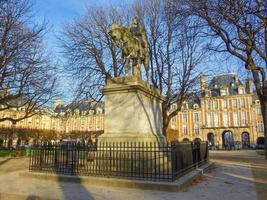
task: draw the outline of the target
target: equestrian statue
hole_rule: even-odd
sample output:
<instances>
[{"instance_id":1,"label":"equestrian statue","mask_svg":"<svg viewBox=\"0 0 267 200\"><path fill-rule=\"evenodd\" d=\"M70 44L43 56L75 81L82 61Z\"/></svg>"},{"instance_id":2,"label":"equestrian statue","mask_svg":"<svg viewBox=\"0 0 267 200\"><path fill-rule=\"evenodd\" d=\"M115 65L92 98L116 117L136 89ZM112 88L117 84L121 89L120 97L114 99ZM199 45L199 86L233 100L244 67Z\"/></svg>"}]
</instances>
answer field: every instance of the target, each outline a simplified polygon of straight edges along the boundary
<instances>
[{"instance_id":1,"label":"equestrian statue","mask_svg":"<svg viewBox=\"0 0 267 200\"><path fill-rule=\"evenodd\" d=\"M121 49L122 53L122 58L125 59L125 70L127 75L131 75L130 73L134 74L134 76L141 76L141 67L142 63L145 69L147 80L149 80L149 45L145 29L140 23L140 20L136 17L132 20L132 24L130 28L125 27L119 24L113 24L110 29L109 34L116 45L117 46ZM134 73L136 70L138 73Z\"/></svg>"}]
</instances>

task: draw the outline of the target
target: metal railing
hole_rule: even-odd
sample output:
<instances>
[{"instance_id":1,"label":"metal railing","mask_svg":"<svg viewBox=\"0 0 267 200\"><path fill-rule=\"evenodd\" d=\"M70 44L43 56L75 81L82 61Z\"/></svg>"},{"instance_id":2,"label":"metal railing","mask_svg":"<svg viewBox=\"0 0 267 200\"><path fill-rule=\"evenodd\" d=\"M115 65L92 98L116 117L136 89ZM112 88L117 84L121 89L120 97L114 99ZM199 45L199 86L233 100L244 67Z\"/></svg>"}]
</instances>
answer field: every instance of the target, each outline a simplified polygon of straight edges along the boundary
<instances>
[{"instance_id":1,"label":"metal railing","mask_svg":"<svg viewBox=\"0 0 267 200\"><path fill-rule=\"evenodd\" d=\"M208 160L208 147L207 142L194 143L187 142L183 143L175 143L171 145L161 146L151 143L107 143L96 146L92 145L84 145L80 143L73 143L49 145L40 145L31 148L29 170L34 171L51 173L69 175L100 176L109 177L119 177L131 179L138 179L158 181L173 181L177 179L185 173L204 163Z\"/></svg>"}]
</instances>

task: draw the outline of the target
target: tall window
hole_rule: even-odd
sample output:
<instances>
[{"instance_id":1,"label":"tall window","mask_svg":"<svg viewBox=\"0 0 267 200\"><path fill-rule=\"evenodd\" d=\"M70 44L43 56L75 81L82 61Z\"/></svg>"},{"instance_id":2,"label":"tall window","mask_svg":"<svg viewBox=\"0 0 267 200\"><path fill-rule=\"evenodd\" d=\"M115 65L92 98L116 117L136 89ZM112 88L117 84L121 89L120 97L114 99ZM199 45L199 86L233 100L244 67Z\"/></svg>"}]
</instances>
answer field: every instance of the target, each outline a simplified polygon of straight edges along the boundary
<instances>
[{"instance_id":1,"label":"tall window","mask_svg":"<svg viewBox=\"0 0 267 200\"><path fill-rule=\"evenodd\" d=\"M211 105L210 100L207 100L207 108L210 109L211 107Z\"/></svg>"},{"instance_id":2,"label":"tall window","mask_svg":"<svg viewBox=\"0 0 267 200\"><path fill-rule=\"evenodd\" d=\"M242 111L244 112L241 112L241 123L243 126L246 125L246 112Z\"/></svg>"},{"instance_id":3,"label":"tall window","mask_svg":"<svg viewBox=\"0 0 267 200\"><path fill-rule=\"evenodd\" d=\"M226 109L227 107L227 100L224 99L223 102L223 108Z\"/></svg>"},{"instance_id":4,"label":"tall window","mask_svg":"<svg viewBox=\"0 0 267 200\"><path fill-rule=\"evenodd\" d=\"M171 125L173 129L176 129L176 126L177 116L173 116L175 117L172 117L171 121L172 121Z\"/></svg>"},{"instance_id":5,"label":"tall window","mask_svg":"<svg viewBox=\"0 0 267 200\"><path fill-rule=\"evenodd\" d=\"M219 117L218 113L215 113L214 116L214 126L217 127L219 126Z\"/></svg>"},{"instance_id":6,"label":"tall window","mask_svg":"<svg viewBox=\"0 0 267 200\"><path fill-rule=\"evenodd\" d=\"M183 125L183 133L184 135L188 135L188 130L186 125Z\"/></svg>"},{"instance_id":7,"label":"tall window","mask_svg":"<svg viewBox=\"0 0 267 200\"><path fill-rule=\"evenodd\" d=\"M229 113L225 112L223 114L223 122L224 126L228 126L229 124L228 118L228 114Z\"/></svg>"},{"instance_id":8,"label":"tall window","mask_svg":"<svg viewBox=\"0 0 267 200\"><path fill-rule=\"evenodd\" d=\"M183 113L182 116L182 122L183 124L187 123L187 113Z\"/></svg>"},{"instance_id":9,"label":"tall window","mask_svg":"<svg viewBox=\"0 0 267 200\"><path fill-rule=\"evenodd\" d=\"M257 109L257 115L261 115L262 114L261 109L259 106Z\"/></svg>"},{"instance_id":10,"label":"tall window","mask_svg":"<svg viewBox=\"0 0 267 200\"><path fill-rule=\"evenodd\" d=\"M198 113L194 113L194 121L197 122L199 121L199 117Z\"/></svg>"},{"instance_id":11,"label":"tall window","mask_svg":"<svg viewBox=\"0 0 267 200\"><path fill-rule=\"evenodd\" d=\"M196 123L194 126L194 134L199 135L199 127Z\"/></svg>"},{"instance_id":12,"label":"tall window","mask_svg":"<svg viewBox=\"0 0 267 200\"><path fill-rule=\"evenodd\" d=\"M100 130L101 126L101 118L98 116L96 120L96 129L99 130Z\"/></svg>"},{"instance_id":13,"label":"tall window","mask_svg":"<svg viewBox=\"0 0 267 200\"><path fill-rule=\"evenodd\" d=\"M258 121L257 124L257 131L260 132L264 132L264 126L262 121Z\"/></svg>"},{"instance_id":14,"label":"tall window","mask_svg":"<svg viewBox=\"0 0 267 200\"><path fill-rule=\"evenodd\" d=\"M237 101L238 100L234 99L232 101L232 106L233 108L237 108Z\"/></svg>"},{"instance_id":15,"label":"tall window","mask_svg":"<svg viewBox=\"0 0 267 200\"><path fill-rule=\"evenodd\" d=\"M241 107L244 108L246 107L245 103L245 99L243 97L241 100Z\"/></svg>"},{"instance_id":16,"label":"tall window","mask_svg":"<svg viewBox=\"0 0 267 200\"><path fill-rule=\"evenodd\" d=\"M218 109L218 100L214 100L214 109Z\"/></svg>"},{"instance_id":17,"label":"tall window","mask_svg":"<svg viewBox=\"0 0 267 200\"><path fill-rule=\"evenodd\" d=\"M207 118L207 126L210 127L211 127L211 115L212 114L208 113Z\"/></svg>"},{"instance_id":18,"label":"tall window","mask_svg":"<svg viewBox=\"0 0 267 200\"><path fill-rule=\"evenodd\" d=\"M238 113L236 112L233 113L234 126L238 126Z\"/></svg>"}]
</instances>

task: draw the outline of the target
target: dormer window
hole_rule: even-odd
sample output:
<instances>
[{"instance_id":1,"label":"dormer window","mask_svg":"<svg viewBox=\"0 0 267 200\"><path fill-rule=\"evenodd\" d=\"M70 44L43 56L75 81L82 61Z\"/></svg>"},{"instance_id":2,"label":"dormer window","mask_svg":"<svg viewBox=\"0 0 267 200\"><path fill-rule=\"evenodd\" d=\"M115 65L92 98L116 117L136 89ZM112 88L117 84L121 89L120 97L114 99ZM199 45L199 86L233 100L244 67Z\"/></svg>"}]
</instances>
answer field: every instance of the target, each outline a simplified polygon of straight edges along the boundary
<instances>
[{"instance_id":1,"label":"dormer window","mask_svg":"<svg viewBox=\"0 0 267 200\"><path fill-rule=\"evenodd\" d=\"M171 105L171 110L176 110L176 104L172 104L174 105Z\"/></svg>"},{"instance_id":2,"label":"dormer window","mask_svg":"<svg viewBox=\"0 0 267 200\"><path fill-rule=\"evenodd\" d=\"M231 86L234 87L235 87L235 83L231 83Z\"/></svg>"},{"instance_id":3,"label":"dormer window","mask_svg":"<svg viewBox=\"0 0 267 200\"><path fill-rule=\"evenodd\" d=\"M217 83L216 85L215 83L214 88L217 89L218 87Z\"/></svg>"},{"instance_id":4,"label":"dormer window","mask_svg":"<svg viewBox=\"0 0 267 200\"><path fill-rule=\"evenodd\" d=\"M238 87L238 94L244 94L244 88L240 87L239 89Z\"/></svg>"},{"instance_id":5,"label":"dormer window","mask_svg":"<svg viewBox=\"0 0 267 200\"><path fill-rule=\"evenodd\" d=\"M227 94L227 90L225 89L221 89L221 96L226 96Z\"/></svg>"},{"instance_id":6,"label":"dormer window","mask_svg":"<svg viewBox=\"0 0 267 200\"><path fill-rule=\"evenodd\" d=\"M198 109L199 108L198 104L194 104L194 106L192 106L196 109Z\"/></svg>"},{"instance_id":7,"label":"dormer window","mask_svg":"<svg viewBox=\"0 0 267 200\"><path fill-rule=\"evenodd\" d=\"M97 110L97 114L101 114L102 110L100 108L98 109Z\"/></svg>"}]
</instances>

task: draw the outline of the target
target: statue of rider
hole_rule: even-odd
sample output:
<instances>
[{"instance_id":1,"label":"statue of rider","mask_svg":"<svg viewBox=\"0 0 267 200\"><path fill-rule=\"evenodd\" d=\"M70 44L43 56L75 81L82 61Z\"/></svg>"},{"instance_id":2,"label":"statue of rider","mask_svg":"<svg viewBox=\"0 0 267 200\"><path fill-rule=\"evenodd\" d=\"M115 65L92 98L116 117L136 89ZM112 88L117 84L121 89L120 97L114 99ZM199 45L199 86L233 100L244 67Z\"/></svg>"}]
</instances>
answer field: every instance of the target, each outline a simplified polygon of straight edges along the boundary
<instances>
[{"instance_id":1,"label":"statue of rider","mask_svg":"<svg viewBox=\"0 0 267 200\"><path fill-rule=\"evenodd\" d=\"M130 30L135 38L139 41L139 51L144 51L148 49L149 48L147 39L146 34L146 32L144 26L141 25L140 20L138 17L135 17L132 21L132 23L130 29ZM143 55L143 52L139 52L140 55Z\"/></svg>"}]
</instances>

